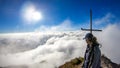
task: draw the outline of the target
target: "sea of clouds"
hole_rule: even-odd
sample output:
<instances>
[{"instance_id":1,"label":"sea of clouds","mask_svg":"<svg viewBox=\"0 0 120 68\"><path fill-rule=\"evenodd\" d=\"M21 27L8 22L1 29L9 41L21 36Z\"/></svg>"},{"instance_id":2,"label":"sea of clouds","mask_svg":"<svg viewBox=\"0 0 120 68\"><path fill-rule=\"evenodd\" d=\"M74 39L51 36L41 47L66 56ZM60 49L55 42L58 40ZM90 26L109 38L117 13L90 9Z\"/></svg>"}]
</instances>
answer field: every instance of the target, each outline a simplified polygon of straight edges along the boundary
<instances>
[{"instance_id":1,"label":"sea of clouds","mask_svg":"<svg viewBox=\"0 0 120 68\"><path fill-rule=\"evenodd\" d=\"M84 35L88 32L80 31L62 31L54 32L51 31L47 32L41 32L23 33L12 33L0 34L0 67L6 67L17 68L17 66L23 68L56 68L63 64L67 61L69 61L74 58L77 57L82 56L83 58L86 47L86 43L83 39ZM100 42L102 46L101 48L102 54L106 55L109 59L110 58L113 62L120 63L120 42L120 29L118 25L116 24L113 24L106 26L102 32L94 32L93 34L97 37L99 42Z\"/></svg>"},{"instance_id":2,"label":"sea of clouds","mask_svg":"<svg viewBox=\"0 0 120 68\"><path fill-rule=\"evenodd\" d=\"M85 41L83 40L82 39L84 35L84 32L76 31L72 31L74 32L53 32L29 33L23 33L5 34L1 34L0 37L0 65L1 67L19 65L26 65L30 68L39 68L37 67L44 68L48 68L46 67L53 68L57 67L62 64L63 64L67 61L71 59L76 57L83 56L85 50L86 44L85 46Z\"/></svg>"}]
</instances>

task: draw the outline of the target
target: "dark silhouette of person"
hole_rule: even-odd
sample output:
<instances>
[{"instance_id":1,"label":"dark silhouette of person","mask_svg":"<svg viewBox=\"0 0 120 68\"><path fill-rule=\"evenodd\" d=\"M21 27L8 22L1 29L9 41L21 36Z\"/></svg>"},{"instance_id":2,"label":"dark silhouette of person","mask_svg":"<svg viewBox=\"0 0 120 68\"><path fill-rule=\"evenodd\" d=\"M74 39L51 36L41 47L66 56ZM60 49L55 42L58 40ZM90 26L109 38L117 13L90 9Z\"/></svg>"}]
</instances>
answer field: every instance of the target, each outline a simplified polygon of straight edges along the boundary
<instances>
[{"instance_id":1,"label":"dark silhouette of person","mask_svg":"<svg viewBox=\"0 0 120 68\"><path fill-rule=\"evenodd\" d=\"M84 62L82 68L101 68L101 51L99 47L100 44L97 42L97 38L92 35L94 34L88 33L87 33L84 38L86 40L87 46L84 57Z\"/></svg>"}]
</instances>

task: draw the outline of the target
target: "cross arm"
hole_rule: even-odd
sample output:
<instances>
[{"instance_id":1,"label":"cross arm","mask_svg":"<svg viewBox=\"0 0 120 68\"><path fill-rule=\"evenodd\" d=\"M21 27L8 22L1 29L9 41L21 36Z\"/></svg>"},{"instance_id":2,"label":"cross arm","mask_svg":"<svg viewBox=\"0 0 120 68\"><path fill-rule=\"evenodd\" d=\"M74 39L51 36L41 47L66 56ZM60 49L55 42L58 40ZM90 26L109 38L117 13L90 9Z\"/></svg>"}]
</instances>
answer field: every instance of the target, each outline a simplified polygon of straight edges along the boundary
<instances>
[{"instance_id":1,"label":"cross arm","mask_svg":"<svg viewBox=\"0 0 120 68\"><path fill-rule=\"evenodd\" d=\"M81 30L86 31L92 31L90 30L92 29L85 29L81 28ZM103 30L93 29L92 30L93 31L101 31Z\"/></svg>"}]
</instances>

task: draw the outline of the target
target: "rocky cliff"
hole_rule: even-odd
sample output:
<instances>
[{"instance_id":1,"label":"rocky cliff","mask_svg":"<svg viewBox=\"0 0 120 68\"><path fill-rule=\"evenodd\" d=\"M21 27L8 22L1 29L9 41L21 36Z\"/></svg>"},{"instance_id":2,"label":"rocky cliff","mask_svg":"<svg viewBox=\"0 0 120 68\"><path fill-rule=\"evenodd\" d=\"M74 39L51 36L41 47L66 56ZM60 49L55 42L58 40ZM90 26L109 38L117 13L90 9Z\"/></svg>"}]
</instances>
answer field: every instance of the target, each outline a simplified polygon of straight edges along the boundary
<instances>
[{"instance_id":1,"label":"rocky cliff","mask_svg":"<svg viewBox=\"0 0 120 68\"><path fill-rule=\"evenodd\" d=\"M71 61L67 62L64 64L58 67L61 68L82 68L82 66L84 59L81 57L73 59ZM113 62L108 58L106 56L102 55L101 58L101 67L104 68L120 68L120 64L117 64Z\"/></svg>"}]
</instances>

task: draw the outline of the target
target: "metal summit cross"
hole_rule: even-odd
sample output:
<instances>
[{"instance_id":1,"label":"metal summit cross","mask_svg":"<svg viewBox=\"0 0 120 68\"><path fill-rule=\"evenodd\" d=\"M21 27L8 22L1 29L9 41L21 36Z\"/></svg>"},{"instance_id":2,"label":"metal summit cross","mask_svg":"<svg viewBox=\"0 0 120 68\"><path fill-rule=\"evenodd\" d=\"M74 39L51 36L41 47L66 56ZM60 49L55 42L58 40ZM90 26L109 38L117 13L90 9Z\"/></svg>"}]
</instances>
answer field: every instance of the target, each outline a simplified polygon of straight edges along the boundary
<instances>
[{"instance_id":1,"label":"metal summit cross","mask_svg":"<svg viewBox=\"0 0 120 68\"><path fill-rule=\"evenodd\" d=\"M96 29L92 29L92 10L90 8L90 29L87 29L81 28L81 30L86 31L90 31L91 35L92 33L92 31L101 31L103 30Z\"/></svg>"}]
</instances>

